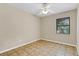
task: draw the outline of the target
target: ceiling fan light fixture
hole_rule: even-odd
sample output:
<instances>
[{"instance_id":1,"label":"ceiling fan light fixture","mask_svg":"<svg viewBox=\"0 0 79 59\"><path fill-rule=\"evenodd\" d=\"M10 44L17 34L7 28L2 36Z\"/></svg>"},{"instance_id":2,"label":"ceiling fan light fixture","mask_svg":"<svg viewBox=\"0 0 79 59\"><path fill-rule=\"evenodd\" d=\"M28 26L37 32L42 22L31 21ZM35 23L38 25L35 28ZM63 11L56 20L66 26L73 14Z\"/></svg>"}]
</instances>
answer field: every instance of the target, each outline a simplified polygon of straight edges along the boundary
<instances>
[{"instance_id":1,"label":"ceiling fan light fixture","mask_svg":"<svg viewBox=\"0 0 79 59\"><path fill-rule=\"evenodd\" d=\"M51 14L55 12L51 10L50 11L50 7L51 5L47 3L43 3L41 9L40 7L39 14L38 15L42 16L46 16Z\"/></svg>"},{"instance_id":2,"label":"ceiling fan light fixture","mask_svg":"<svg viewBox=\"0 0 79 59\"><path fill-rule=\"evenodd\" d=\"M42 15L47 15L49 11L48 8L49 10L48 5L47 3L43 3L42 5L41 12Z\"/></svg>"},{"instance_id":3,"label":"ceiling fan light fixture","mask_svg":"<svg viewBox=\"0 0 79 59\"><path fill-rule=\"evenodd\" d=\"M48 10L42 10L43 15L44 14L48 14Z\"/></svg>"}]
</instances>

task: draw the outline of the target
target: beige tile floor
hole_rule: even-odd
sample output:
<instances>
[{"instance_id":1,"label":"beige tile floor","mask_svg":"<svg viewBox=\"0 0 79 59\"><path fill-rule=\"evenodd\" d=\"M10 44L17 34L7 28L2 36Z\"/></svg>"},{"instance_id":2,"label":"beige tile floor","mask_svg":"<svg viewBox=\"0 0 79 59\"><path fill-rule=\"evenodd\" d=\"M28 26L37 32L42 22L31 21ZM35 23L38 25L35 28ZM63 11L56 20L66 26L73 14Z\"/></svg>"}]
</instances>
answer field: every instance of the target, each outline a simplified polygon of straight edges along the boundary
<instances>
[{"instance_id":1,"label":"beige tile floor","mask_svg":"<svg viewBox=\"0 0 79 59\"><path fill-rule=\"evenodd\" d=\"M38 40L40 41L37 41L27 45L25 45L21 47L8 51L4 53L0 54L0 56L76 56L77 55L77 51L75 47L64 45L56 43L43 40Z\"/></svg>"}]
</instances>

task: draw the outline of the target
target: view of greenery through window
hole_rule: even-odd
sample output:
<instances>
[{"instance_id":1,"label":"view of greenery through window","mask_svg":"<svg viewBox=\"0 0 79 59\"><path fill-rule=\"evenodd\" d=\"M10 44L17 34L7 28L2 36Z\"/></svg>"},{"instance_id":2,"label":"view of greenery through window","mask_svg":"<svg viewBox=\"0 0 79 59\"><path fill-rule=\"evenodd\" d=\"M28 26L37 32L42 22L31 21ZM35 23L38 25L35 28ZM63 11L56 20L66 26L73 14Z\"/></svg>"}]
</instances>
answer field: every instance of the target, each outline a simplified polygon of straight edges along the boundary
<instances>
[{"instance_id":1,"label":"view of greenery through window","mask_svg":"<svg viewBox=\"0 0 79 59\"><path fill-rule=\"evenodd\" d=\"M56 32L59 34L70 34L70 17L66 17L62 18L56 19L56 30L57 28Z\"/></svg>"}]
</instances>

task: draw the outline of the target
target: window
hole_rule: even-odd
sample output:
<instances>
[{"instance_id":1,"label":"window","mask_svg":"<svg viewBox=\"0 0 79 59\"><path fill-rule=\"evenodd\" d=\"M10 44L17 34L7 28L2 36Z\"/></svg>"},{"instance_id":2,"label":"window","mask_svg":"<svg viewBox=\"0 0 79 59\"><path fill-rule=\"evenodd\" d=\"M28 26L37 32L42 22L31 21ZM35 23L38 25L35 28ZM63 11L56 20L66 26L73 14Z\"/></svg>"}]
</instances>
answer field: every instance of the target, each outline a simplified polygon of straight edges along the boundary
<instances>
[{"instance_id":1,"label":"window","mask_svg":"<svg viewBox=\"0 0 79 59\"><path fill-rule=\"evenodd\" d=\"M62 18L56 19L56 33L61 34L70 34L70 17L66 17Z\"/></svg>"}]
</instances>

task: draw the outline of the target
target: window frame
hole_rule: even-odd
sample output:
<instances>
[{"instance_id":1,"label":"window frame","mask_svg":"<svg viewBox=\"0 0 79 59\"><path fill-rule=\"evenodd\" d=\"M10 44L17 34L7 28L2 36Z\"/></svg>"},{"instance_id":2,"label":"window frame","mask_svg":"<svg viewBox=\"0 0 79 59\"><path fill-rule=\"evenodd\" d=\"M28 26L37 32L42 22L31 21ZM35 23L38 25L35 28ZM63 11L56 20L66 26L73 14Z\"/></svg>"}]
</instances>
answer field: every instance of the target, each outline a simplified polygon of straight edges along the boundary
<instances>
[{"instance_id":1,"label":"window frame","mask_svg":"<svg viewBox=\"0 0 79 59\"><path fill-rule=\"evenodd\" d=\"M60 18L56 19L56 34L70 34L70 17L62 17L64 18ZM69 33L57 33L58 27L60 27L61 26L69 26ZM58 20L65 20L68 19L69 21L69 25L58 25Z\"/></svg>"}]
</instances>

